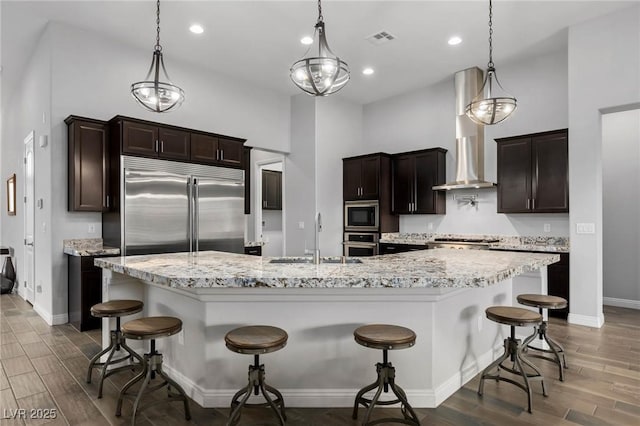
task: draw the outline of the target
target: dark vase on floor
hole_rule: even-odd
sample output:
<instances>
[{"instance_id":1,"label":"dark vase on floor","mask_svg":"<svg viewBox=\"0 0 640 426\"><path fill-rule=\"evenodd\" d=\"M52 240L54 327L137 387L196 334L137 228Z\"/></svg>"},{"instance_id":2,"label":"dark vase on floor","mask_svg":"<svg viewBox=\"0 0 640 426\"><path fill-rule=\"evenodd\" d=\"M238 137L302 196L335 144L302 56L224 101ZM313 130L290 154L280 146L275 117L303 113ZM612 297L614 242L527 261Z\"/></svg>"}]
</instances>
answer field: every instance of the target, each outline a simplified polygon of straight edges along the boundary
<instances>
[{"instance_id":1,"label":"dark vase on floor","mask_svg":"<svg viewBox=\"0 0 640 426\"><path fill-rule=\"evenodd\" d=\"M12 263L11 257L7 256L4 263L1 276L1 294L7 294L12 292L15 282L16 277L15 270Z\"/></svg>"}]
</instances>

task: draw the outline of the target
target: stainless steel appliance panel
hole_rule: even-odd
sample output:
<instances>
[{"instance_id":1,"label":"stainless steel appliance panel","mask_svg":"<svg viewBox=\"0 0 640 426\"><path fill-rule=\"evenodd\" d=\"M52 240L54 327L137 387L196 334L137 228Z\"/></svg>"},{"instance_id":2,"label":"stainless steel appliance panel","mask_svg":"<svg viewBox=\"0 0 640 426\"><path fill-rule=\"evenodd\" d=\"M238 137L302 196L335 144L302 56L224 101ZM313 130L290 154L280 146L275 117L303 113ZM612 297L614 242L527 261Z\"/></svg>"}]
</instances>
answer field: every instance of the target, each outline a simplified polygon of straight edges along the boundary
<instances>
[{"instance_id":1,"label":"stainless steel appliance panel","mask_svg":"<svg viewBox=\"0 0 640 426\"><path fill-rule=\"evenodd\" d=\"M124 219L124 239L125 255L179 252L189 251L189 220L188 177L176 174L153 171L130 170L125 170L124 198L126 215Z\"/></svg>"},{"instance_id":2,"label":"stainless steel appliance panel","mask_svg":"<svg viewBox=\"0 0 640 426\"><path fill-rule=\"evenodd\" d=\"M195 208L194 215L195 219L194 226L195 244L194 251L201 251L213 250L238 253L244 253L244 227L245 223L244 210L244 183L240 181L221 179L193 177L194 185Z\"/></svg>"},{"instance_id":3,"label":"stainless steel appliance panel","mask_svg":"<svg viewBox=\"0 0 640 426\"><path fill-rule=\"evenodd\" d=\"M347 201L344 205L344 223L346 231L379 231L379 202L376 200L372 200L368 201Z\"/></svg>"}]
</instances>

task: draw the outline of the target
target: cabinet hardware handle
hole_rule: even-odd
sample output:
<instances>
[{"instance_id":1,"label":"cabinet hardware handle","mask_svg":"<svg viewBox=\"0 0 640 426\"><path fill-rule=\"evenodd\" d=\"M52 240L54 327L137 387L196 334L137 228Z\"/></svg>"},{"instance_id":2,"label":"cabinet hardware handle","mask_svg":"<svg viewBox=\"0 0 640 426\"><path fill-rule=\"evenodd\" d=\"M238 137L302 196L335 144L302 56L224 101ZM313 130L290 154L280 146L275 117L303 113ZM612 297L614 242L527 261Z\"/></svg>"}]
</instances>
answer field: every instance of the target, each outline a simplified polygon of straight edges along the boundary
<instances>
[{"instance_id":1,"label":"cabinet hardware handle","mask_svg":"<svg viewBox=\"0 0 640 426\"><path fill-rule=\"evenodd\" d=\"M220 160L223 161L224 161L224 150L221 149L220 152L220 156L221 156Z\"/></svg>"},{"instance_id":2,"label":"cabinet hardware handle","mask_svg":"<svg viewBox=\"0 0 640 426\"><path fill-rule=\"evenodd\" d=\"M156 138L155 145L155 151L158 152L158 141Z\"/></svg>"},{"instance_id":3,"label":"cabinet hardware handle","mask_svg":"<svg viewBox=\"0 0 640 426\"><path fill-rule=\"evenodd\" d=\"M220 151L218 148L216 151L216 160L220 160Z\"/></svg>"},{"instance_id":4,"label":"cabinet hardware handle","mask_svg":"<svg viewBox=\"0 0 640 426\"><path fill-rule=\"evenodd\" d=\"M106 197L106 207L109 208L109 202L110 200L108 194Z\"/></svg>"},{"instance_id":5,"label":"cabinet hardware handle","mask_svg":"<svg viewBox=\"0 0 640 426\"><path fill-rule=\"evenodd\" d=\"M530 209L530 200L528 197L526 205L526 209Z\"/></svg>"},{"instance_id":6,"label":"cabinet hardware handle","mask_svg":"<svg viewBox=\"0 0 640 426\"><path fill-rule=\"evenodd\" d=\"M160 142L160 152L162 152L163 154L164 150L164 143L162 139Z\"/></svg>"},{"instance_id":7,"label":"cabinet hardware handle","mask_svg":"<svg viewBox=\"0 0 640 426\"><path fill-rule=\"evenodd\" d=\"M535 210L535 203L536 199L534 197L532 200L532 210Z\"/></svg>"}]
</instances>

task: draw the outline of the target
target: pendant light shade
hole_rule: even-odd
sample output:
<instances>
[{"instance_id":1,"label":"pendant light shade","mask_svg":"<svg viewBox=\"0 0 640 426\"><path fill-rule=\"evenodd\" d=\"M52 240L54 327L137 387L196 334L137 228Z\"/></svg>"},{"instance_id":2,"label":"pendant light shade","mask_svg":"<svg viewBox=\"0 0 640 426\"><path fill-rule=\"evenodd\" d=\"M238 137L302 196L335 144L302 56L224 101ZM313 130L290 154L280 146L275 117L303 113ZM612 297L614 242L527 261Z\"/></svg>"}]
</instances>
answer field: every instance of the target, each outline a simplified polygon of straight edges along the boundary
<instances>
[{"instance_id":1,"label":"pendant light shade","mask_svg":"<svg viewBox=\"0 0 640 426\"><path fill-rule=\"evenodd\" d=\"M160 44L160 1L157 1L157 34L151 66L147 75L143 81L136 82L131 85L131 94L138 103L146 109L157 113L167 112L178 108L184 100L184 91L179 87L173 84L170 79L165 68L163 59L162 48Z\"/></svg>"},{"instance_id":2,"label":"pendant light shade","mask_svg":"<svg viewBox=\"0 0 640 426\"><path fill-rule=\"evenodd\" d=\"M478 124L489 125L500 123L509 117L517 109L517 102L516 98L506 92L502 87L498 80L494 64L492 58L492 37L493 33L492 24L492 0L489 0L489 62L482 87L479 92L470 103L466 106L465 111L466 115L472 120Z\"/></svg>"},{"instance_id":3,"label":"pendant light shade","mask_svg":"<svg viewBox=\"0 0 640 426\"><path fill-rule=\"evenodd\" d=\"M326 96L336 92L345 86L350 78L350 72L347 64L336 56L331 50L327 44L321 6L321 2L318 0L318 9L319 13L318 20L315 26L314 42L306 52L304 58L294 63L290 69L290 76L295 85L307 93L313 96ZM317 56L312 56L317 52Z\"/></svg>"}]
</instances>

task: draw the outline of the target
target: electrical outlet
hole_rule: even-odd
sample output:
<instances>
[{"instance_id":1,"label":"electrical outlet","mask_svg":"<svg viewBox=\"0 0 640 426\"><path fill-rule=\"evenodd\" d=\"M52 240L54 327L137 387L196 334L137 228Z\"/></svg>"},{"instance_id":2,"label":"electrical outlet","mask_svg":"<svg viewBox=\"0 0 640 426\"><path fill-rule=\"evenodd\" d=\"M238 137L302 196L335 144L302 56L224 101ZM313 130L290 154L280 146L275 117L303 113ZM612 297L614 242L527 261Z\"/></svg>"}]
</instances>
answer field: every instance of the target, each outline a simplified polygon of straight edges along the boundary
<instances>
[{"instance_id":1,"label":"electrical outlet","mask_svg":"<svg viewBox=\"0 0 640 426\"><path fill-rule=\"evenodd\" d=\"M298 222L298 228L300 229L304 229L305 225L306 224L302 221Z\"/></svg>"},{"instance_id":2,"label":"electrical outlet","mask_svg":"<svg viewBox=\"0 0 640 426\"><path fill-rule=\"evenodd\" d=\"M544 224L543 228L545 233L551 232L551 225L549 224Z\"/></svg>"},{"instance_id":3,"label":"electrical outlet","mask_svg":"<svg viewBox=\"0 0 640 426\"><path fill-rule=\"evenodd\" d=\"M576 233L579 234L595 234L595 224L593 223L577 223L576 226Z\"/></svg>"},{"instance_id":4,"label":"electrical outlet","mask_svg":"<svg viewBox=\"0 0 640 426\"><path fill-rule=\"evenodd\" d=\"M427 228L430 231L434 230L433 229L433 223L429 222Z\"/></svg>"},{"instance_id":5,"label":"electrical outlet","mask_svg":"<svg viewBox=\"0 0 640 426\"><path fill-rule=\"evenodd\" d=\"M96 232L96 228L95 224L89 224L88 227L88 233L90 233L91 234Z\"/></svg>"}]
</instances>

